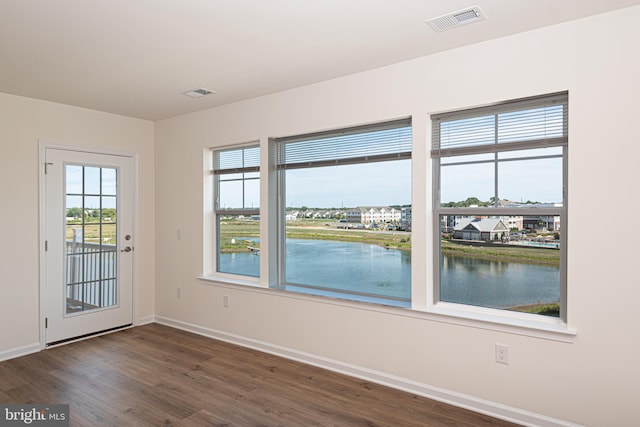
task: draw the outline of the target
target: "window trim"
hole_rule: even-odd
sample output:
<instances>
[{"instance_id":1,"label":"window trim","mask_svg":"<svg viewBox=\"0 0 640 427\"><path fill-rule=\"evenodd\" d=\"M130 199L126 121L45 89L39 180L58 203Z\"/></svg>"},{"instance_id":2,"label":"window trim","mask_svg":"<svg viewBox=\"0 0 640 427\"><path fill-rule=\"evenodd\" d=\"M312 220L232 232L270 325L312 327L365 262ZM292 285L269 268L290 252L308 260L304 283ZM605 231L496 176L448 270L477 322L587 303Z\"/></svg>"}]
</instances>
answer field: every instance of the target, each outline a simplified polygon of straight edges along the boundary
<instances>
[{"instance_id":1,"label":"window trim","mask_svg":"<svg viewBox=\"0 0 640 427\"><path fill-rule=\"evenodd\" d=\"M567 238L568 230L568 92L557 93L509 101L485 106L431 115L432 131L432 148L431 153L432 167L433 240L432 244L433 260L433 280L427 305L431 312L449 315L482 319L487 318L517 325L522 323L527 326L542 325L568 330ZM558 318L512 311L444 301L440 300L441 215L498 216L559 216L562 229L560 236L560 313ZM536 158L562 158L562 207L523 207L513 208L492 206L475 208L457 207L442 207L440 198L442 158L473 154L496 153L548 147L562 147L562 155L536 156L500 160L505 161L526 160ZM440 123L444 120L459 120L482 116L495 115L552 105L563 105L563 133L562 137L543 138L525 141L497 143L499 136L497 130L494 136L496 143L448 148L440 148ZM486 161L497 164L501 161L496 158ZM497 175L493 176L497 184Z\"/></svg>"},{"instance_id":2,"label":"window trim","mask_svg":"<svg viewBox=\"0 0 640 427\"><path fill-rule=\"evenodd\" d=\"M407 317L421 321L434 322L483 330L567 343L572 343L577 332L561 319L515 312L442 302L435 304L433 300L432 272L439 266L439 259L434 256L435 264L431 265L429 251L433 246L426 240L416 259L416 251L412 253L412 264L427 261L419 275L414 275L417 267L412 266L412 305L408 307L396 307L379 304L312 294L293 292L280 288L276 278L281 270L275 266L280 262L276 246L280 247L280 216L280 185L276 168L275 139L264 136L249 143L204 148L204 180L203 191L205 204L204 231L203 274L197 278L203 285L235 291L308 302L401 317ZM261 232L265 249L269 264L262 266L260 277L247 276L210 272L215 269L213 253L217 236L213 230L215 223L212 163L212 151L256 144L260 146ZM421 218L414 222L424 234L434 242L439 234L429 236L435 228L430 226L430 216L434 213L429 192L435 187L429 185L430 147L424 143L429 140L431 122L427 113L411 117L413 145L412 150L412 170L415 161L424 166L424 170L412 172L412 195L427 193L423 202L420 198L411 201ZM564 156L563 173L567 173L567 156ZM419 281L420 292L416 295L416 281ZM566 220L562 227L566 236L567 231ZM563 242L562 249L566 250L567 245ZM565 210L567 200L565 194Z\"/></svg>"}]
</instances>

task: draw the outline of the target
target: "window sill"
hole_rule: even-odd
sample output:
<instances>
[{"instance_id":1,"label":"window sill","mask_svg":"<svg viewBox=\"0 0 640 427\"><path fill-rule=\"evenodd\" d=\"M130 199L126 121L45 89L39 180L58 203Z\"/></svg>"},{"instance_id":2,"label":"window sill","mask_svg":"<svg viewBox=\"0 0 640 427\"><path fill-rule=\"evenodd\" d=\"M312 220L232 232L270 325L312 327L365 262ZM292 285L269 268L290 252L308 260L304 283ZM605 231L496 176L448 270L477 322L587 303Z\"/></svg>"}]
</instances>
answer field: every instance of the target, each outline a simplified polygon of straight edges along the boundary
<instances>
[{"instance_id":1,"label":"window sill","mask_svg":"<svg viewBox=\"0 0 640 427\"><path fill-rule=\"evenodd\" d=\"M221 273L217 273L214 275L206 275L198 277L198 279L206 283L215 285L220 284L224 285L225 284L238 285L259 288L263 288L259 282L259 278L255 278L251 277L233 275Z\"/></svg>"},{"instance_id":2,"label":"window sill","mask_svg":"<svg viewBox=\"0 0 640 427\"><path fill-rule=\"evenodd\" d=\"M359 303L366 303L372 306L385 306L402 308L407 309L411 309L411 302L408 300L401 300L389 298L385 298L384 296L364 295L352 294L344 293L327 288L325 289L315 289L302 286L291 285L287 285L285 291L295 294L297 293L302 294L312 295L345 301L351 301Z\"/></svg>"},{"instance_id":3,"label":"window sill","mask_svg":"<svg viewBox=\"0 0 640 427\"><path fill-rule=\"evenodd\" d=\"M572 343L577 333L557 318L499 310L495 310L449 303L440 303L425 309L417 309L397 307L350 299L344 299L334 296L322 295L270 288L260 285L258 278L254 281L245 277L217 274L217 275L197 277L202 281L211 285L235 288L268 295L345 307L425 320L530 337L568 343Z\"/></svg>"},{"instance_id":4,"label":"window sill","mask_svg":"<svg viewBox=\"0 0 640 427\"><path fill-rule=\"evenodd\" d=\"M491 309L441 302L429 308L425 312L438 317L440 321L448 323L507 333L563 342L572 343L577 332L566 325L561 319L542 315L529 314L512 311Z\"/></svg>"}]
</instances>

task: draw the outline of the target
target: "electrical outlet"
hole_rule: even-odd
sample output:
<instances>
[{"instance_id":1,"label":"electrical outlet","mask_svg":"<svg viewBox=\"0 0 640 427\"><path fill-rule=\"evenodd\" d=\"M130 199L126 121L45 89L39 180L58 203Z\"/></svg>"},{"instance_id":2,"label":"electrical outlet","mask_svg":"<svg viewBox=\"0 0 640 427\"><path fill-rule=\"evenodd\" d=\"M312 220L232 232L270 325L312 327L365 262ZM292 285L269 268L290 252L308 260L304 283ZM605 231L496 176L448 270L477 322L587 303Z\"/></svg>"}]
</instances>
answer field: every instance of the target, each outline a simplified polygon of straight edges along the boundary
<instances>
[{"instance_id":1,"label":"electrical outlet","mask_svg":"<svg viewBox=\"0 0 640 427\"><path fill-rule=\"evenodd\" d=\"M182 289L183 288L179 287L177 289L177 298L182 298Z\"/></svg>"},{"instance_id":2,"label":"electrical outlet","mask_svg":"<svg viewBox=\"0 0 640 427\"><path fill-rule=\"evenodd\" d=\"M509 365L509 346L502 344L496 344L495 347L495 362L497 363Z\"/></svg>"},{"instance_id":3,"label":"electrical outlet","mask_svg":"<svg viewBox=\"0 0 640 427\"><path fill-rule=\"evenodd\" d=\"M182 238L182 233L181 229L176 229L176 240L181 240Z\"/></svg>"},{"instance_id":4,"label":"electrical outlet","mask_svg":"<svg viewBox=\"0 0 640 427\"><path fill-rule=\"evenodd\" d=\"M228 295L224 295L223 298L223 307L225 308L229 308L229 297Z\"/></svg>"}]
</instances>

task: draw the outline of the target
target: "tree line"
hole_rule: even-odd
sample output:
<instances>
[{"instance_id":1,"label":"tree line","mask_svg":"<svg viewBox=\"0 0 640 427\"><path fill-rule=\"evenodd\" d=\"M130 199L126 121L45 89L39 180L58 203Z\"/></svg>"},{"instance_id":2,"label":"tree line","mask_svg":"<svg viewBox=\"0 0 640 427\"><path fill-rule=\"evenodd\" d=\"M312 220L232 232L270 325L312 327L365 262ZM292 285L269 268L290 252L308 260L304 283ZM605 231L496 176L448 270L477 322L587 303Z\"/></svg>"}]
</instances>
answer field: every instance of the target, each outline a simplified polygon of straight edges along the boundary
<instances>
[{"instance_id":1,"label":"tree line","mask_svg":"<svg viewBox=\"0 0 640 427\"><path fill-rule=\"evenodd\" d=\"M101 214L103 220L107 218L111 220L115 220L116 216L116 208L94 209L84 209L84 210L80 207L71 207L73 208L68 208L66 214L67 218L73 218L79 220L84 219L88 221L92 220L97 221L101 219Z\"/></svg>"},{"instance_id":2,"label":"tree line","mask_svg":"<svg viewBox=\"0 0 640 427\"><path fill-rule=\"evenodd\" d=\"M450 202L442 203L441 207L468 207L472 206L485 207L489 207L495 205L495 197L491 197L488 201L482 201L476 197L469 197L465 200L456 202ZM518 203L524 205L533 205L540 204L540 202L527 200L526 202Z\"/></svg>"}]
</instances>

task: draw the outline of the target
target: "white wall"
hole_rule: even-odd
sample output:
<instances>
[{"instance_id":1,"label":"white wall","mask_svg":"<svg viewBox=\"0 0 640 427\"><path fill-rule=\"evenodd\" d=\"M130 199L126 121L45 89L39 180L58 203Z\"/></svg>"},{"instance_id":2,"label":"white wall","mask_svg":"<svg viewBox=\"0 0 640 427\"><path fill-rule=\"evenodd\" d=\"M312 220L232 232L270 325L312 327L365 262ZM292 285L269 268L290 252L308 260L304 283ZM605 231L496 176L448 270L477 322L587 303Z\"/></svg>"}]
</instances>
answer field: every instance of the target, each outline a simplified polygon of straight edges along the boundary
<instances>
[{"instance_id":1,"label":"white wall","mask_svg":"<svg viewBox=\"0 0 640 427\"><path fill-rule=\"evenodd\" d=\"M601 219L617 215L609 206L629 212L640 212L635 184L639 181L637 162L640 63L638 57L640 6L492 41L354 75L156 123L156 178L156 272L157 316L173 322L198 327L356 367L419 384L482 399L512 408L585 425L632 425L637 421L636 401L640 391L639 284L636 277L637 243L621 226L609 230ZM414 149L413 243L418 262L422 256L425 264L414 271L414 280L428 280L430 174L427 160L428 114L564 90L568 90L570 116L568 282L570 326L578 331L574 343L565 343L316 301L298 299L279 292L257 292L246 288L206 284L196 279L202 270L203 198L202 148L380 121L413 115L419 143ZM494 363L494 343L510 345L512 364L505 366ZM222 309L222 294L231 296L231 308ZM178 300L175 288L183 287L183 297ZM176 240L176 229L182 229L182 240Z\"/></svg>"},{"instance_id":2,"label":"white wall","mask_svg":"<svg viewBox=\"0 0 640 427\"><path fill-rule=\"evenodd\" d=\"M140 294L139 313L141 317L154 316L155 239L154 228L154 131L152 122L0 93L0 212L0 322L0 356L9 352L32 347L39 342L40 313L39 306L40 289L39 274L39 140L60 144L130 152L139 154L140 222L139 235L136 241L136 255L139 261L138 279Z\"/></svg>"},{"instance_id":3,"label":"white wall","mask_svg":"<svg viewBox=\"0 0 640 427\"><path fill-rule=\"evenodd\" d=\"M639 181L637 162L639 78L638 51L640 8L637 7L463 48L351 76L214 109L162 121L156 124L156 314L163 318L262 343L387 375L547 416L586 425L633 425L636 420L636 401L640 391L640 349L638 332L640 289L636 276L637 242L621 226L609 230L601 219L617 216L611 205L630 213L640 211L635 183ZM569 291L569 324L579 333L572 344L545 340L298 298L276 292L256 292L248 288L206 284L196 279L202 268L202 152L202 148L410 116L427 128L427 114L569 89L570 120L568 281ZM69 143L133 149L142 152L142 218L152 218L153 189L148 123L2 95L2 142L5 149L0 168L3 221L1 322L22 325L7 332L4 325L0 348L30 343L37 339L37 138ZM423 146L414 147L415 163L425 171L414 187L414 245L417 258L427 260L430 234L426 229L430 192L425 129ZM511 346L511 365L505 366L493 362L494 343L499 342ZM141 282L148 297L153 276L146 261ZM142 224L148 250L152 251L151 222ZM222 309L222 294L231 296L231 308ZM424 267L415 280L429 280ZM183 297L178 300L175 288L183 287ZM148 303L143 303L143 314L152 311ZM176 240L176 229L182 229L182 240Z\"/></svg>"},{"instance_id":4,"label":"white wall","mask_svg":"<svg viewBox=\"0 0 640 427\"><path fill-rule=\"evenodd\" d=\"M39 337L38 141L134 152L140 155L140 225L135 253L139 261L140 317L156 316L171 322L209 330L250 343L260 343L285 353L307 355L330 365L352 367L427 390L444 390L443 396L465 396L490 402L486 409L500 414L500 405L507 405L516 416L519 410L585 425L635 425L636 399L640 392L639 282L635 275L638 247L623 225L609 230L601 219L617 215L608 205L636 213L640 207L635 186L640 178L637 166L639 75L640 6L570 23L500 39L338 79L156 123L150 122L0 93L0 236L0 355L37 344ZM574 343L563 343L337 304L271 291L257 292L250 288L206 284L196 279L202 271L203 148L411 116L417 124L416 140L425 142L414 147L413 232L415 280L428 282L430 235L429 224L428 115L432 113L568 89L570 102L568 288L570 326L578 331ZM511 346L511 365L496 365L492 359L496 342ZM222 294L231 296L231 308L222 309ZM183 298L176 298L176 287L183 288ZM182 240L176 240L175 229L182 229Z\"/></svg>"}]
</instances>

